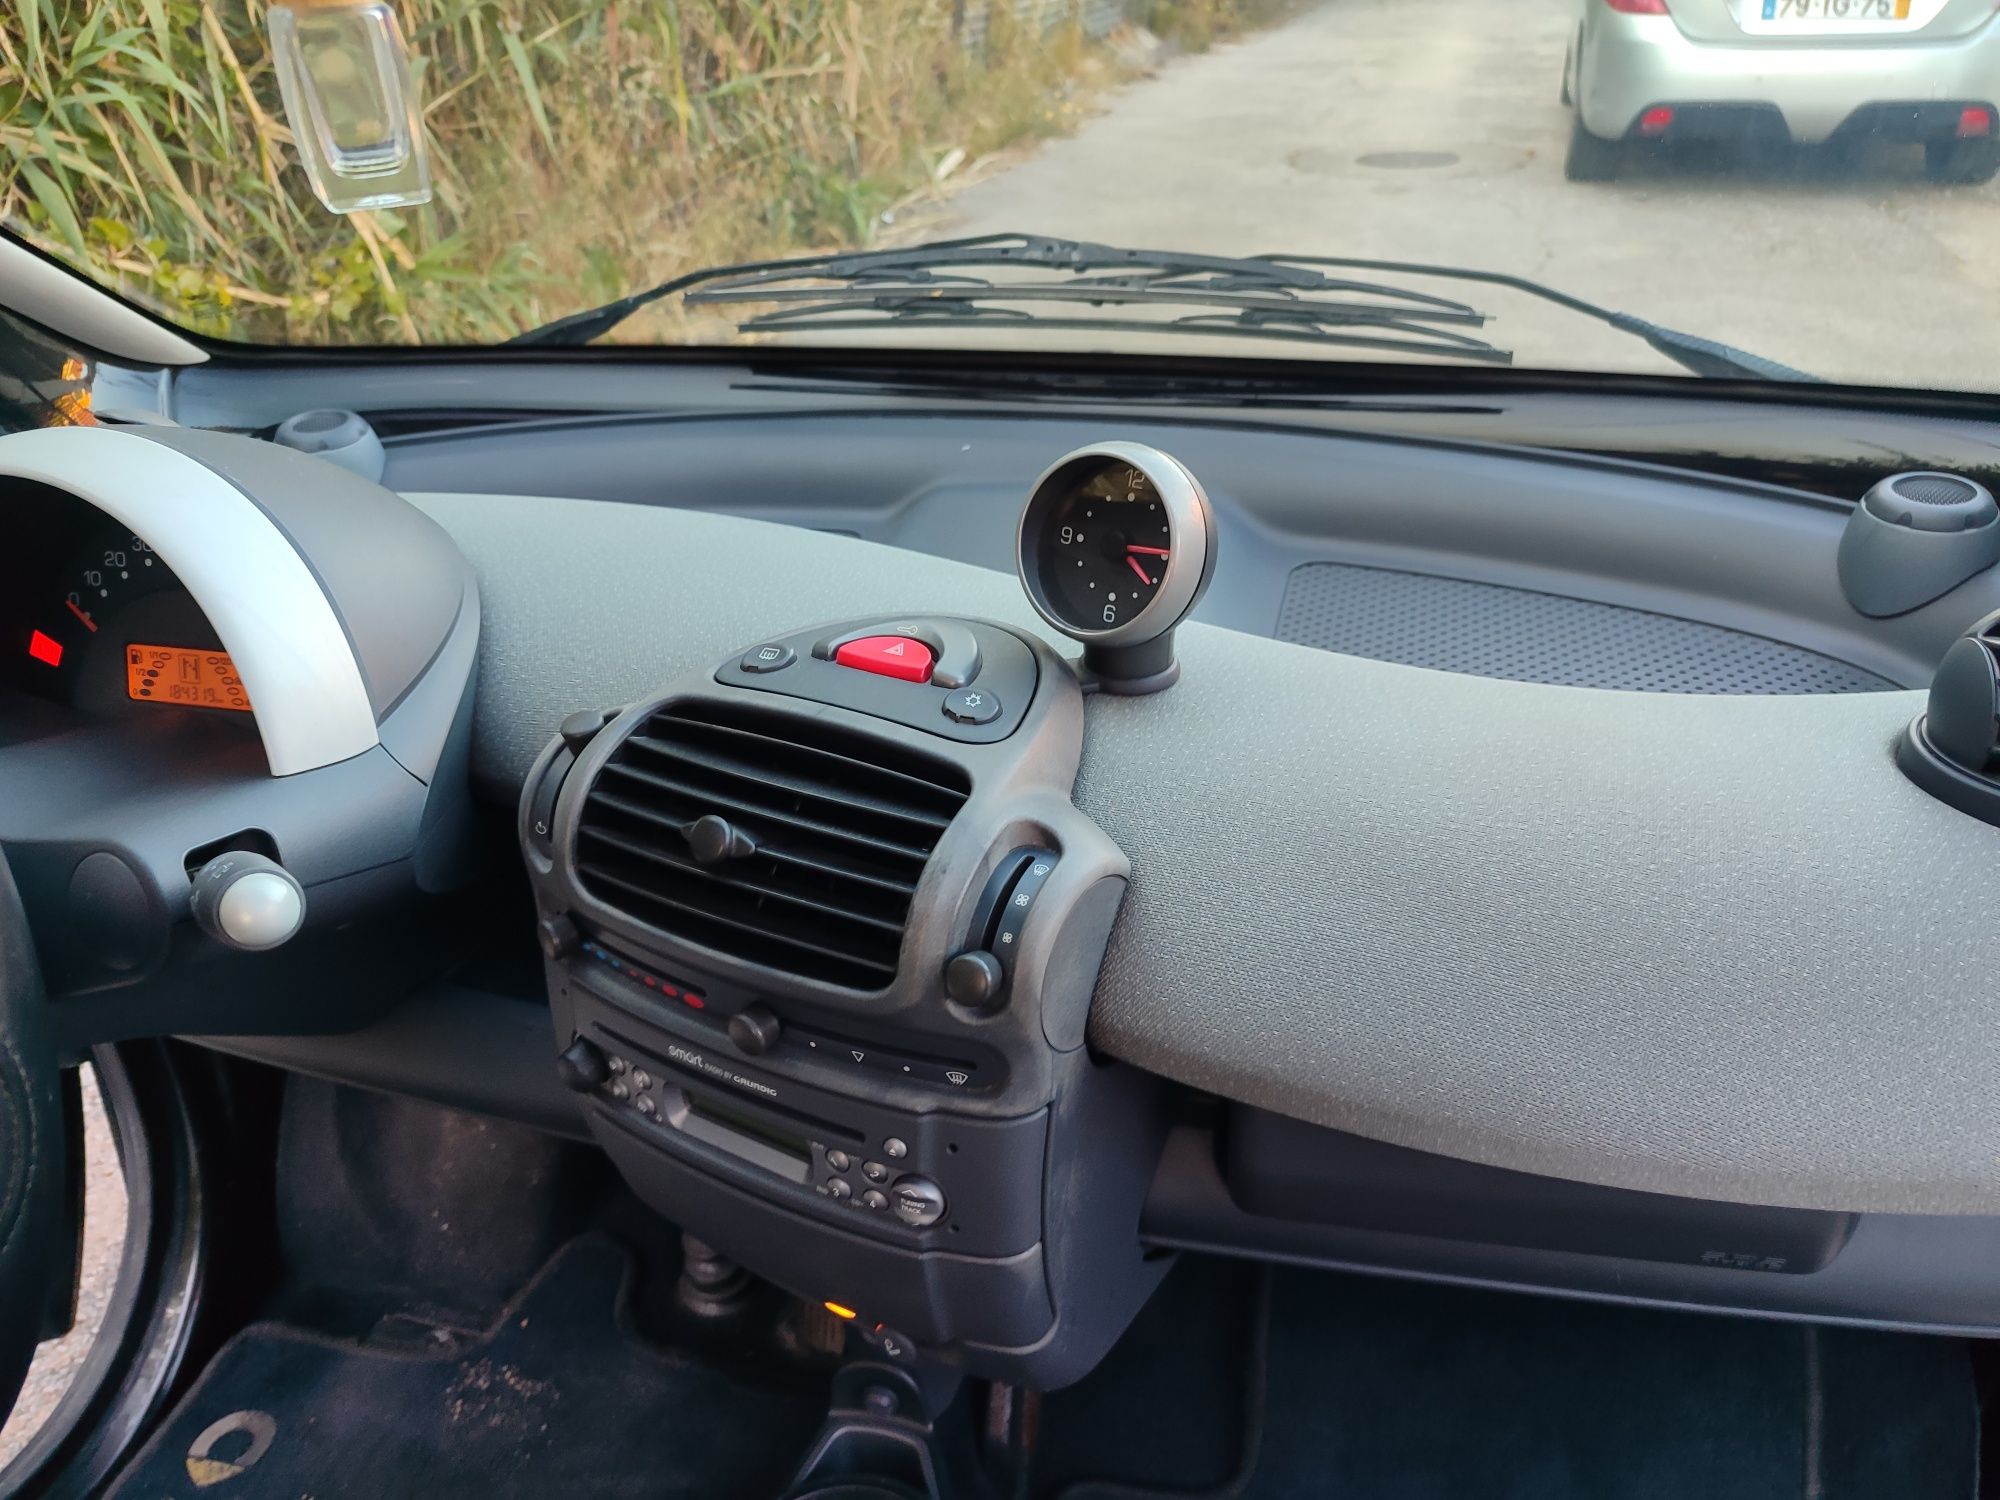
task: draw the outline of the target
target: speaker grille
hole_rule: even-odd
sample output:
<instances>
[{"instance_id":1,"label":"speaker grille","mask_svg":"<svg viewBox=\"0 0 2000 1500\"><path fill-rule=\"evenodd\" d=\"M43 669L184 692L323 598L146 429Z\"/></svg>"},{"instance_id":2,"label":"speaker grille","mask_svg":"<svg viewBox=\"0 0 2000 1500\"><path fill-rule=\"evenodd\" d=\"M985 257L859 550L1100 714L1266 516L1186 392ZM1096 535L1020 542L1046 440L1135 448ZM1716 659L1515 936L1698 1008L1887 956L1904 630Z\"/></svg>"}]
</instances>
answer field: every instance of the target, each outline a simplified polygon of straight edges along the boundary
<instances>
[{"instance_id":1,"label":"speaker grille","mask_svg":"<svg viewBox=\"0 0 2000 1500\"><path fill-rule=\"evenodd\" d=\"M1961 479L1945 475L1927 474L1898 478L1892 486L1898 496L1914 503L1939 506L1962 504L1971 499L1978 493L1975 486Z\"/></svg>"},{"instance_id":2,"label":"speaker grille","mask_svg":"<svg viewBox=\"0 0 2000 1500\"><path fill-rule=\"evenodd\" d=\"M790 715L687 702L653 713L616 748L584 798L574 867L581 887L604 904L663 931L761 967L859 990L880 990L893 981L914 891L934 848L971 789L957 768L887 742ZM693 829L702 818L725 820L739 841L735 853L705 861L694 857Z\"/></svg>"},{"instance_id":3,"label":"speaker grille","mask_svg":"<svg viewBox=\"0 0 2000 1500\"><path fill-rule=\"evenodd\" d=\"M1295 568L1286 587L1276 634L1289 642L1375 659L1500 679L1649 692L1753 695L1825 694L1892 690L1897 684L1832 658L1754 635L1628 608L1508 587L1336 563L1312 563Z\"/></svg>"}]
</instances>

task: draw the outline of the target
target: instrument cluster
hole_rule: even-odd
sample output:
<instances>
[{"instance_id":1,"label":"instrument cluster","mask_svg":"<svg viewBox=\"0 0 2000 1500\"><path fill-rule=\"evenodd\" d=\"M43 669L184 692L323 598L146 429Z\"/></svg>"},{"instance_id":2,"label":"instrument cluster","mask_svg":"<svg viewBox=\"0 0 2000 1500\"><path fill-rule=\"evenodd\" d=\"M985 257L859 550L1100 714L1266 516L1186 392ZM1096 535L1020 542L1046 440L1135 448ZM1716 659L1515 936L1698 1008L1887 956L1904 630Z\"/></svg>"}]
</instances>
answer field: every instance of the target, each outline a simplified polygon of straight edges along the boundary
<instances>
[{"instance_id":1,"label":"instrument cluster","mask_svg":"<svg viewBox=\"0 0 2000 1500\"><path fill-rule=\"evenodd\" d=\"M150 712L162 707L241 714L247 724L251 707L239 675L203 611L146 539L76 496L51 487L10 480L3 515L10 543L0 550L0 685L96 715Z\"/></svg>"}]
</instances>

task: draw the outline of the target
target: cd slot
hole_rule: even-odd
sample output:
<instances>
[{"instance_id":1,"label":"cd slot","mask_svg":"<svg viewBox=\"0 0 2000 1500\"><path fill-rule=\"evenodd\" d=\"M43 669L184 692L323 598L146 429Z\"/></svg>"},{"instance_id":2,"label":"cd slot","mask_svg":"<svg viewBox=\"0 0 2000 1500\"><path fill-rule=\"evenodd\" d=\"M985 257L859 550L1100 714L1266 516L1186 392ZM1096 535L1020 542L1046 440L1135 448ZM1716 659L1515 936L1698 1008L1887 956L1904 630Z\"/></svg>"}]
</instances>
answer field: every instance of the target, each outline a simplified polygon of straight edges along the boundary
<instances>
[{"instance_id":1,"label":"cd slot","mask_svg":"<svg viewBox=\"0 0 2000 1500\"><path fill-rule=\"evenodd\" d=\"M801 1185L812 1181L813 1143L767 1124L706 1096L678 1087L668 1087L660 1120L668 1127L724 1151L753 1166Z\"/></svg>"}]
</instances>

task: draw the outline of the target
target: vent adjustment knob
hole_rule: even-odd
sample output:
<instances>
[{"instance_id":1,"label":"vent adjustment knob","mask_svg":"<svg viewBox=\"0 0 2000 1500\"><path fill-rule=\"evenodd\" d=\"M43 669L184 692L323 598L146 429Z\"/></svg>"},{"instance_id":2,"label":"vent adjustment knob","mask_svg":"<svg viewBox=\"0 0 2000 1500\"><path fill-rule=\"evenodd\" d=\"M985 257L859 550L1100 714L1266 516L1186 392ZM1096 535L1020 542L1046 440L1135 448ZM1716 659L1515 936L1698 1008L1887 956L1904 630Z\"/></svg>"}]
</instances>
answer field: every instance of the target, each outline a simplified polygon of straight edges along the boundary
<instances>
[{"instance_id":1,"label":"vent adjustment knob","mask_svg":"<svg viewBox=\"0 0 2000 1500\"><path fill-rule=\"evenodd\" d=\"M719 815L709 814L697 819L688 826L686 835L693 858L703 864L712 864L727 859L746 857L756 851L756 845L748 836Z\"/></svg>"},{"instance_id":2,"label":"vent adjustment knob","mask_svg":"<svg viewBox=\"0 0 2000 1500\"><path fill-rule=\"evenodd\" d=\"M558 734L573 756L580 756L594 737L617 716L614 712L605 710L581 710L565 716L558 728Z\"/></svg>"},{"instance_id":3,"label":"vent adjustment knob","mask_svg":"<svg viewBox=\"0 0 2000 1500\"><path fill-rule=\"evenodd\" d=\"M777 1044L782 1028L780 1018L765 1005L753 1003L731 1017L727 1024L727 1030L731 1039L740 1050L751 1055L761 1055L768 1052Z\"/></svg>"},{"instance_id":4,"label":"vent adjustment knob","mask_svg":"<svg viewBox=\"0 0 2000 1500\"><path fill-rule=\"evenodd\" d=\"M950 999L971 1009L983 1010L993 1006L1000 996L1005 977L1002 965L994 953L975 949L959 953L947 962L944 972L945 990Z\"/></svg>"}]
</instances>

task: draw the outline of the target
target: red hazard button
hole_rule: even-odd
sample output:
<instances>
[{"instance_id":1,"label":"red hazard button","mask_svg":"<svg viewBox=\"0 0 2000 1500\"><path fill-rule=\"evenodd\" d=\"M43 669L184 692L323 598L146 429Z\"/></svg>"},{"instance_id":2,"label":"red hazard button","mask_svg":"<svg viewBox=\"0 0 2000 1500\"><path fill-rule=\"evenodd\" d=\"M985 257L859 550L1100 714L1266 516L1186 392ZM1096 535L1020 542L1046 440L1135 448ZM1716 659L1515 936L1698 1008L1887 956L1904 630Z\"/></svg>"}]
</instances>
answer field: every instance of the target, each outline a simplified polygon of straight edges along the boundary
<instances>
[{"instance_id":1,"label":"red hazard button","mask_svg":"<svg viewBox=\"0 0 2000 1500\"><path fill-rule=\"evenodd\" d=\"M834 658L841 665L913 682L928 682L934 659L930 649L920 641L898 636L870 636L851 641L837 648Z\"/></svg>"}]
</instances>

